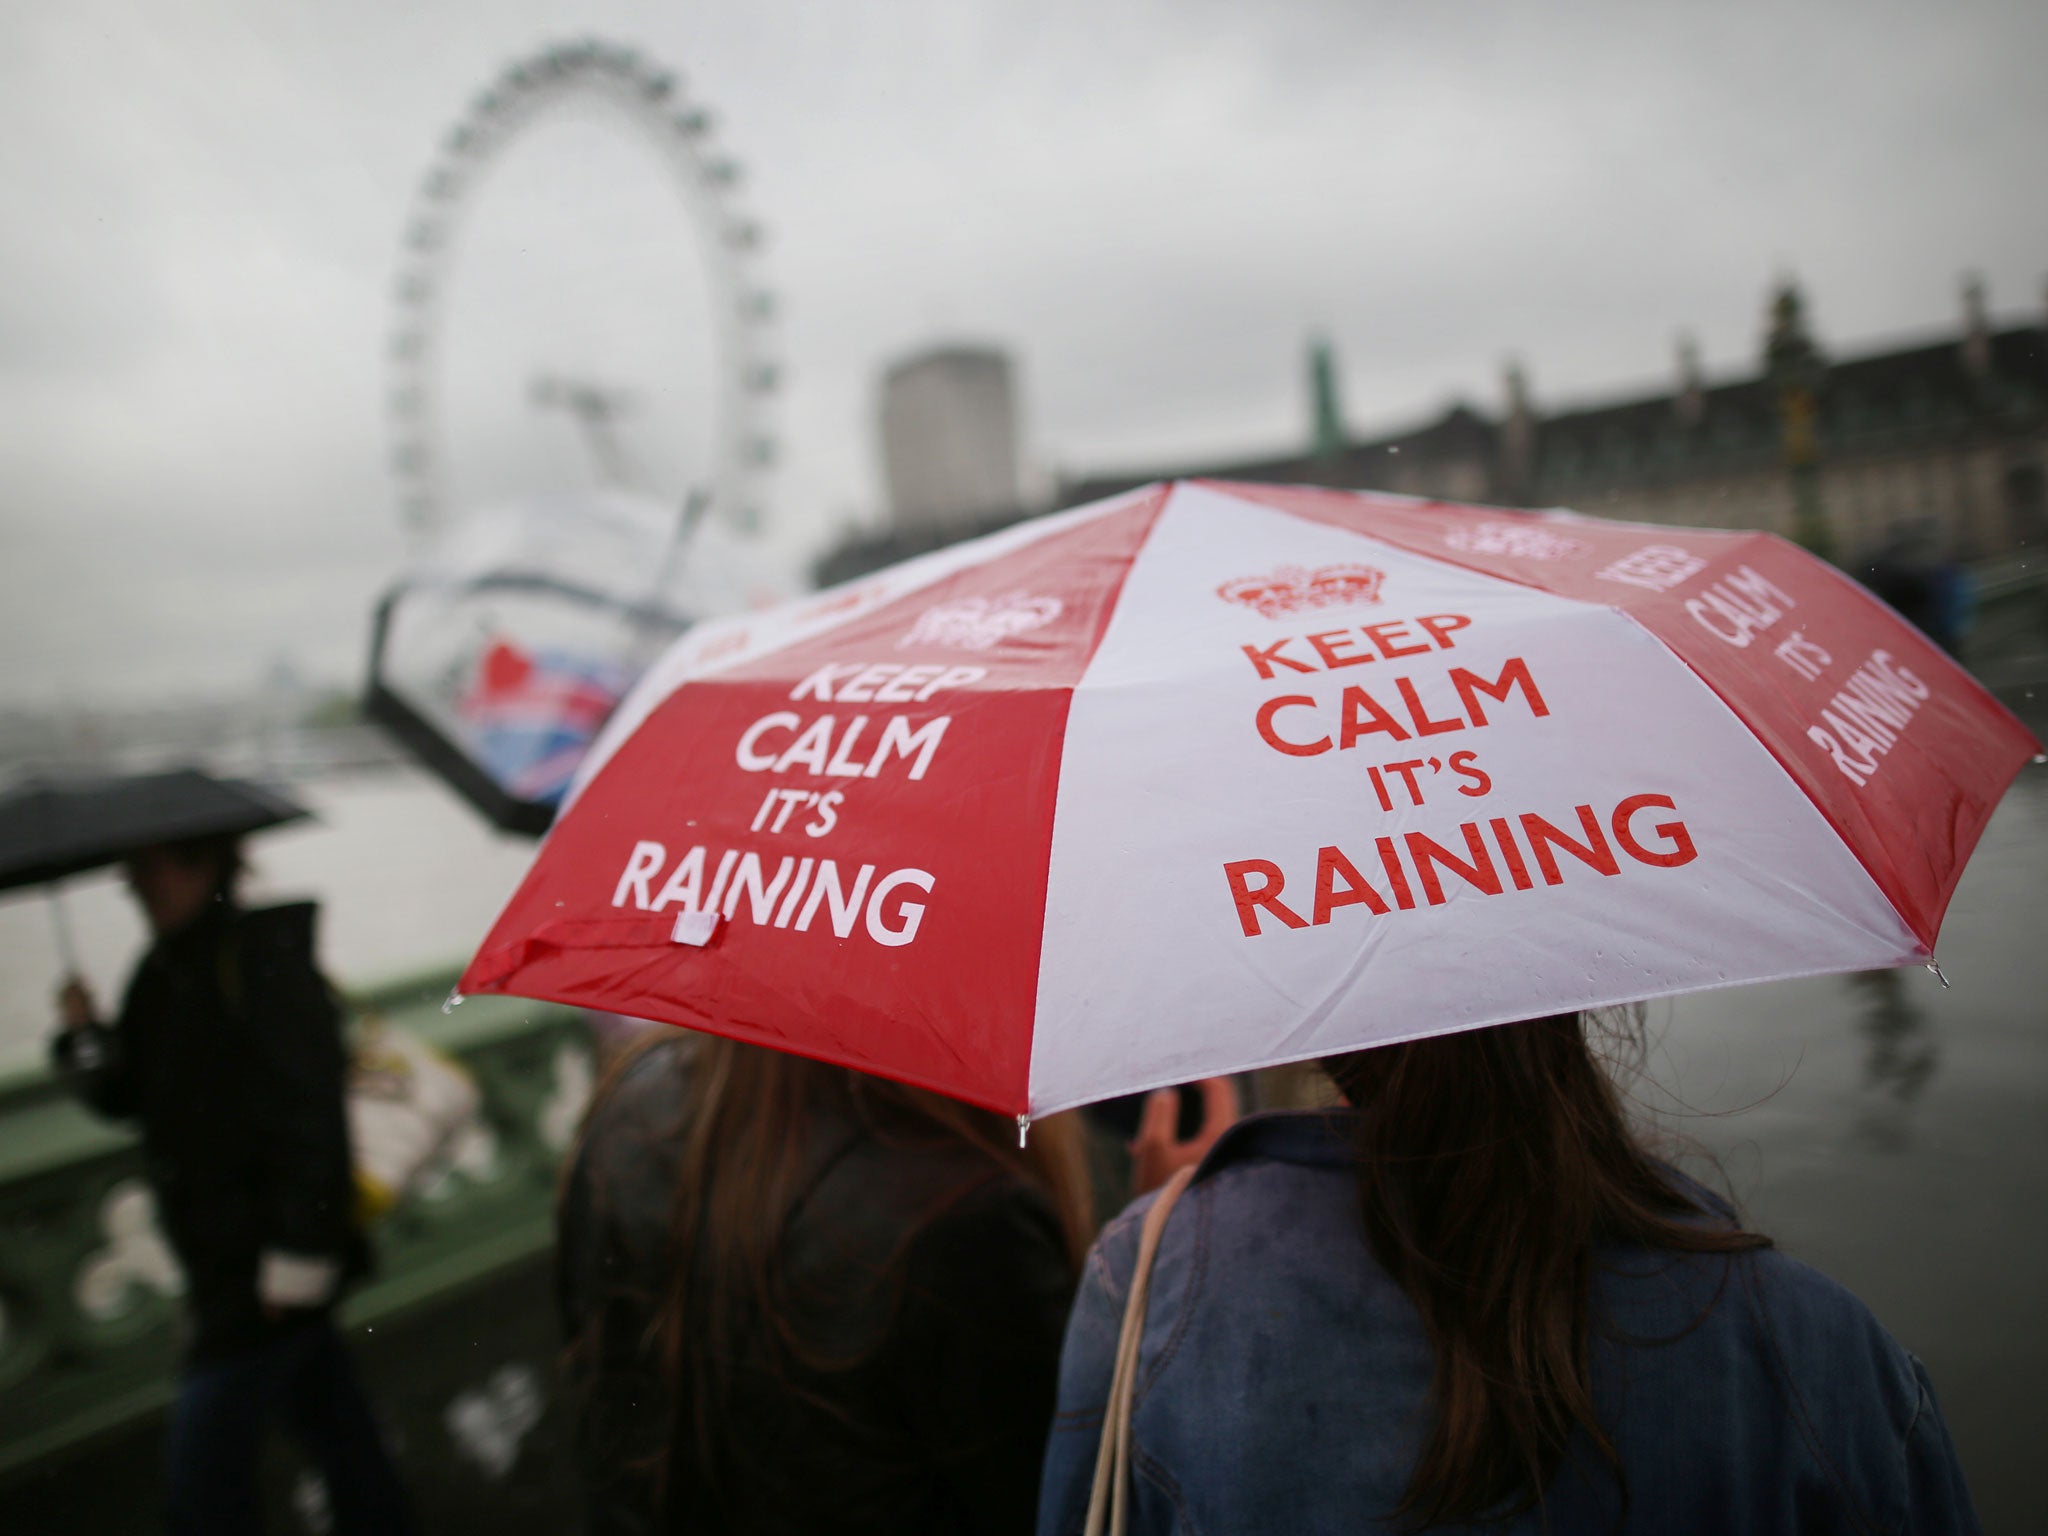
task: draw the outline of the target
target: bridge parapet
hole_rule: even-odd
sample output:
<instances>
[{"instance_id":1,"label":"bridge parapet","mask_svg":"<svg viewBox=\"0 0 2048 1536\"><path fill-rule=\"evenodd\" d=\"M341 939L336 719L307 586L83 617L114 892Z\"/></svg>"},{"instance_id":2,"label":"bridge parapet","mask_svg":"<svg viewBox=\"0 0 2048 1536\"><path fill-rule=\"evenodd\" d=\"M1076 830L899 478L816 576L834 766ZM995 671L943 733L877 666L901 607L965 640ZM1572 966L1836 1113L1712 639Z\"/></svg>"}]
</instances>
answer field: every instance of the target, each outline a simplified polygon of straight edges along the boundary
<instances>
[{"instance_id":1,"label":"bridge parapet","mask_svg":"<svg viewBox=\"0 0 2048 1536\"><path fill-rule=\"evenodd\" d=\"M129 1425L168 1403L179 1341L182 1278L158 1229L134 1134L90 1115L43 1069L0 1077L0 1482L88 1440ZM594 1081L591 1039L574 1009L507 998L477 998L443 1014L454 973L437 971L356 994L355 1002L461 1059L478 1083L483 1104L478 1125L453 1149L441 1176L403 1201L376 1228L377 1271L344 1306L345 1324L371 1327L443 1299L546 1250L555 1177Z\"/></svg>"}]
</instances>

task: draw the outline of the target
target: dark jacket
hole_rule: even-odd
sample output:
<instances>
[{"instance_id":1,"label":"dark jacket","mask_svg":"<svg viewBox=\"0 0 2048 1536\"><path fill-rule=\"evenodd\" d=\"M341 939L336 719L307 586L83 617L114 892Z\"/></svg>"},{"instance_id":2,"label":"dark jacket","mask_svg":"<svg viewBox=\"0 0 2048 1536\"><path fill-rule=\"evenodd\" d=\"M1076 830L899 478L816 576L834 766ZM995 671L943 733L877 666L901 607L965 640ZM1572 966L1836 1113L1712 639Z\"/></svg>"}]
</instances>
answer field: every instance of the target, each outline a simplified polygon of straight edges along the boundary
<instances>
[{"instance_id":1,"label":"dark jacket","mask_svg":"<svg viewBox=\"0 0 2048 1536\"><path fill-rule=\"evenodd\" d=\"M1405 1487L1426 1425L1432 1358L1414 1307L1372 1257L1359 1215L1348 1112L1254 1116L1221 1138L1169 1219L1154 1263L1133 1418L1132 1533L1381 1531ZM1579 1434L1545 1497L1545 1511L1484 1528L1493 1536L1633 1532L1696 1536L1760 1533L1970 1533L1979 1527L1925 1369L1843 1288L1773 1249L1726 1257L1623 1251L1603 1253L1593 1288L1592 1373L1596 1414L1618 1451L1629 1497ZM1081 1531L1144 1200L1105 1230L1089 1258L1067 1337L1039 1529L1051 1536Z\"/></svg>"},{"instance_id":2,"label":"dark jacket","mask_svg":"<svg viewBox=\"0 0 2048 1536\"><path fill-rule=\"evenodd\" d=\"M569 1172L559 1213L558 1290L570 1354L578 1449L595 1536L682 1529L694 1533L1027 1532L1031 1525L1073 1272L1052 1205L1038 1189L970 1145L896 1132L850 1102L819 1115L809 1131L803 1192L778 1243L775 1260L785 1334L755 1316L732 1337L691 1342L726 1352L736 1385L713 1427L716 1488L695 1451L699 1429L669 1393L650 1332L668 1273L690 1037L678 1035L645 1051L597 1103ZM666 1523L657 1516L656 1465L667 1482Z\"/></svg>"},{"instance_id":3,"label":"dark jacket","mask_svg":"<svg viewBox=\"0 0 2048 1536\"><path fill-rule=\"evenodd\" d=\"M133 974L116 1024L63 1032L52 1047L56 1065L87 1104L103 1115L139 1122L146 1174L168 1239L186 1275L194 1358L216 1358L260 1343L271 1333L257 1295L258 1265L266 1252L334 1263L343 1278L362 1273L368 1255L352 1219L353 1187L344 1098L345 1062L338 1008L313 959L314 906L308 903L247 912L221 901L188 927L156 941Z\"/></svg>"}]
</instances>

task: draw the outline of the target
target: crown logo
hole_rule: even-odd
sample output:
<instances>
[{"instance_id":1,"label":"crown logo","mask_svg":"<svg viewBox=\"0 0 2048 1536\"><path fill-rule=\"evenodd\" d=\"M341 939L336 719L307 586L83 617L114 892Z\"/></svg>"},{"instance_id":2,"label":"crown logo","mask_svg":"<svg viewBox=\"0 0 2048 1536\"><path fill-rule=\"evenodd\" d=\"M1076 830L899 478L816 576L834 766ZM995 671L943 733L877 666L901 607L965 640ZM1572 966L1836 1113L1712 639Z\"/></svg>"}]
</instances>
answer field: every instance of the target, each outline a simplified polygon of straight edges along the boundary
<instances>
[{"instance_id":1,"label":"crown logo","mask_svg":"<svg viewBox=\"0 0 2048 1536\"><path fill-rule=\"evenodd\" d=\"M1232 578L1216 589L1220 598L1249 607L1269 619L1315 609L1378 603L1384 572L1363 564L1334 564L1313 569L1297 566L1282 566L1266 576Z\"/></svg>"}]
</instances>

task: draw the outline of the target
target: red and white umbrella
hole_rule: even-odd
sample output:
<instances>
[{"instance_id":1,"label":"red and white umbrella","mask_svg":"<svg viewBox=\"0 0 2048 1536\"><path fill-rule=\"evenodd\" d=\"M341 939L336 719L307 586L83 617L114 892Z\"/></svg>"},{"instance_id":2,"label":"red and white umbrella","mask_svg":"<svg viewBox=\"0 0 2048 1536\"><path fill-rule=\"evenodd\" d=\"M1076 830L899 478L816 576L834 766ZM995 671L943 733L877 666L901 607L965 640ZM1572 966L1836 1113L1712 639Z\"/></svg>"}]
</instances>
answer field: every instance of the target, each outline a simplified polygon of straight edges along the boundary
<instances>
[{"instance_id":1,"label":"red and white umbrella","mask_svg":"<svg viewBox=\"0 0 2048 1536\"><path fill-rule=\"evenodd\" d=\"M693 630L639 683L584 764L573 798L460 984L676 1022L875 1072L1022 1117L1174 1082L1545 1013L1796 975L1929 962L1950 891L2002 792L2038 744L1991 696L1891 611L1832 568L1771 535L1670 528L1308 489L1188 481L1143 490L939 552L798 604Z\"/></svg>"}]
</instances>

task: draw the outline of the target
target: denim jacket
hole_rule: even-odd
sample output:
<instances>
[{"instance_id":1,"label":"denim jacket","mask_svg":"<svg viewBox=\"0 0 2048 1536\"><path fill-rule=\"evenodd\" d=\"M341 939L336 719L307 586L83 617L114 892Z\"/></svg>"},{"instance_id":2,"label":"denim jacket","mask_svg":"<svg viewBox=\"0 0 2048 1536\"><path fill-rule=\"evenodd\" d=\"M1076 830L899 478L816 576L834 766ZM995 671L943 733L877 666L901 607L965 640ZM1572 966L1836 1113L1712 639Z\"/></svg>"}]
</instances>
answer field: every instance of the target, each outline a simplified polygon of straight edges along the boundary
<instances>
[{"instance_id":1,"label":"denim jacket","mask_svg":"<svg viewBox=\"0 0 2048 1536\"><path fill-rule=\"evenodd\" d=\"M1432 1358L1413 1306L1372 1257L1358 1216L1348 1111L1254 1116L1220 1139L1168 1221L1153 1271L1133 1417L1132 1533L1229 1533L1388 1530L1426 1426ZM1580 1435L1536 1509L1486 1531L1574 1533L1976 1532L1977 1521L1925 1369L1842 1287L1772 1249L1730 1257L1620 1251L1603 1254L1594 1286L1593 1386L1598 1419L1616 1446L1627 1489ZM1107 1226L1091 1253L1067 1333L1038 1523L1042 1536L1068 1536L1082 1527L1125 1299L1146 1199Z\"/></svg>"}]
</instances>

